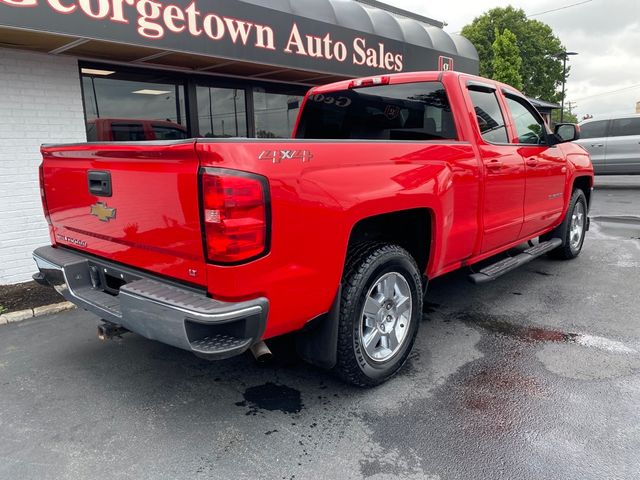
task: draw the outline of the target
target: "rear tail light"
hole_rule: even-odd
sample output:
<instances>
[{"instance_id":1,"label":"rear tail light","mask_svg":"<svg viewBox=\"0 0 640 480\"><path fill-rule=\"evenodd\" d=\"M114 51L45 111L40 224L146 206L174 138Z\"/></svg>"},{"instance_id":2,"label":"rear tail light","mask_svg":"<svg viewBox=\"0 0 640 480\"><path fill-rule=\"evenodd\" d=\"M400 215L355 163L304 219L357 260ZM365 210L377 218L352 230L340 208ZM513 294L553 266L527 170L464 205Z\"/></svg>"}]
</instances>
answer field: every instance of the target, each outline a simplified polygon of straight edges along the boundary
<instances>
[{"instance_id":1,"label":"rear tail light","mask_svg":"<svg viewBox=\"0 0 640 480\"><path fill-rule=\"evenodd\" d=\"M45 218L49 225L51 225L51 221L48 207L46 199L45 187L44 176L44 165L42 162L39 167L39 177L40 191L42 206Z\"/></svg>"},{"instance_id":2,"label":"rear tail light","mask_svg":"<svg viewBox=\"0 0 640 480\"><path fill-rule=\"evenodd\" d=\"M248 261L266 254L268 249L268 226L269 219L268 184L265 177L227 170L203 168L201 172L202 202L206 254L210 262L227 264Z\"/></svg>"}]
</instances>

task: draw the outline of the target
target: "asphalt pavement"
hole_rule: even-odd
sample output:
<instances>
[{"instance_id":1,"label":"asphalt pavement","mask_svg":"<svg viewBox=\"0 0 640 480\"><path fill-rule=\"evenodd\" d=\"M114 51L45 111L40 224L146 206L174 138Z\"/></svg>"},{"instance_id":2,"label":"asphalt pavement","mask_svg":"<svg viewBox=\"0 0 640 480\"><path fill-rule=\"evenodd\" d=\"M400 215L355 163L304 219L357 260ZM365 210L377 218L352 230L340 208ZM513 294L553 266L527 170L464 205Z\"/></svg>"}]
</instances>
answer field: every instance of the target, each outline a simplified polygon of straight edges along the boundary
<instances>
[{"instance_id":1,"label":"asphalt pavement","mask_svg":"<svg viewBox=\"0 0 640 480\"><path fill-rule=\"evenodd\" d=\"M592 213L594 219L581 257L569 263L542 258L490 284L475 286L466 281L466 270L432 281L415 351L398 377L377 389L363 390L346 386L324 371L300 363L262 367L246 356L215 363L200 360L188 353L130 334L117 341L101 342L96 339L97 317L79 310L0 327L0 479L404 479L636 479L640 477L640 176L599 178Z\"/></svg>"}]
</instances>

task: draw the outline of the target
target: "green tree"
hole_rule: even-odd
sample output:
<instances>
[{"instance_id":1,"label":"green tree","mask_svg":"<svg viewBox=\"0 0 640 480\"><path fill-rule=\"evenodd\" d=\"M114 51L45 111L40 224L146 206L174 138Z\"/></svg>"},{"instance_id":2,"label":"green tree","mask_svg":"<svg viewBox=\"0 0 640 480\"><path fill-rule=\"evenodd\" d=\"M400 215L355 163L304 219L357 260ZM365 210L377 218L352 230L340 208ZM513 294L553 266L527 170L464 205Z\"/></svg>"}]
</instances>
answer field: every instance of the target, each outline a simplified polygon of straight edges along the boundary
<instances>
[{"instance_id":1,"label":"green tree","mask_svg":"<svg viewBox=\"0 0 640 480\"><path fill-rule=\"evenodd\" d=\"M549 26L539 21L528 19L523 10L509 6L505 8L495 8L474 19L472 23L464 27L461 33L473 43L478 51L480 59L480 75L490 78L494 78L494 53L493 44L496 40L495 31L504 32L506 28L514 35L522 60L520 71L524 93L530 96L558 103L562 97L558 87L562 84L563 76L563 67L562 62L556 55L565 50L561 42L554 34Z\"/></svg>"},{"instance_id":2,"label":"green tree","mask_svg":"<svg viewBox=\"0 0 640 480\"><path fill-rule=\"evenodd\" d=\"M492 45L492 61L493 79L510 85L520 90L524 87L521 74L522 60L519 48L516 43L517 40L514 34L508 29L504 29L502 35L496 28L495 33L495 40Z\"/></svg>"},{"instance_id":3,"label":"green tree","mask_svg":"<svg viewBox=\"0 0 640 480\"><path fill-rule=\"evenodd\" d=\"M565 109L563 122L566 123L579 123L579 121L576 115L570 112L566 109ZM553 110L551 117L553 122L556 123L560 123L560 110Z\"/></svg>"}]
</instances>

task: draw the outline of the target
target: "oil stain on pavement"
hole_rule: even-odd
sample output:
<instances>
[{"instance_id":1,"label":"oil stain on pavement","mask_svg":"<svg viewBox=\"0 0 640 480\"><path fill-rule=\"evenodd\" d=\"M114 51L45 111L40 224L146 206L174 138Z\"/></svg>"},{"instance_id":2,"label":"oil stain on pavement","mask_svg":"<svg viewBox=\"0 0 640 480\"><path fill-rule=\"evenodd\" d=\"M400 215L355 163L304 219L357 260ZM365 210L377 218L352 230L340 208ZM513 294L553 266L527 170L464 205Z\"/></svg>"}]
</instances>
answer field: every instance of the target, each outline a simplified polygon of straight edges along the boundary
<instances>
[{"instance_id":1,"label":"oil stain on pavement","mask_svg":"<svg viewBox=\"0 0 640 480\"><path fill-rule=\"evenodd\" d=\"M243 395L245 400L236 403L236 406L243 407L248 407L247 415L255 415L262 411L279 411L283 413L292 414L299 413L303 407L300 391L284 385L278 385L271 382L264 383L266 384L251 387L246 389Z\"/></svg>"}]
</instances>

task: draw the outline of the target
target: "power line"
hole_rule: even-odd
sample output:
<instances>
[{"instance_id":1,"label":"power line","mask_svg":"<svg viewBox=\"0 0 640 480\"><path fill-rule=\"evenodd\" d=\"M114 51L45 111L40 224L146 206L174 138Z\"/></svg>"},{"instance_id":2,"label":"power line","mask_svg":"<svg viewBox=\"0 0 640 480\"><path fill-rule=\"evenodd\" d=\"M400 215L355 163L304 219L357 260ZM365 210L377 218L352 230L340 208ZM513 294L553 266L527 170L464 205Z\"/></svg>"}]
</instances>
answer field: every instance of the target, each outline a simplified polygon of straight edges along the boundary
<instances>
[{"instance_id":1,"label":"power line","mask_svg":"<svg viewBox=\"0 0 640 480\"><path fill-rule=\"evenodd\" d=\"M545 14L562 10L586 4L591 2L594 0L583 0L583 1L576 3L553 9L548 10L541 12L526 15L527 17L528 18L538 16ZM461 31L456 31L458 32L453 32L453 34L461 34Z\"/></svg>"},{"instance_id":2,"label":"power line","mask_svg":"<svg viewBox=\"0 0 640 480\"><path fill-rule=\"evenodd\" d=\"M632 85L628 87L600 93L576 99L575 101L581 101L606 95L609 95L629 90L637 88L640 88L640 83L638 84Z\"/></svg>"},{"instance_id":3,"label":"power line","mask_svg":"<svg viewBox=\"0 0 640 480\"><path fill-rule=\"evenodd\" d=\"M593 1L594 0L585 0L580 2L553 9L548 10L541 12L531 14L527 15L528 18L558 11L589 3Z\"/></svg>"}]
</instances>

